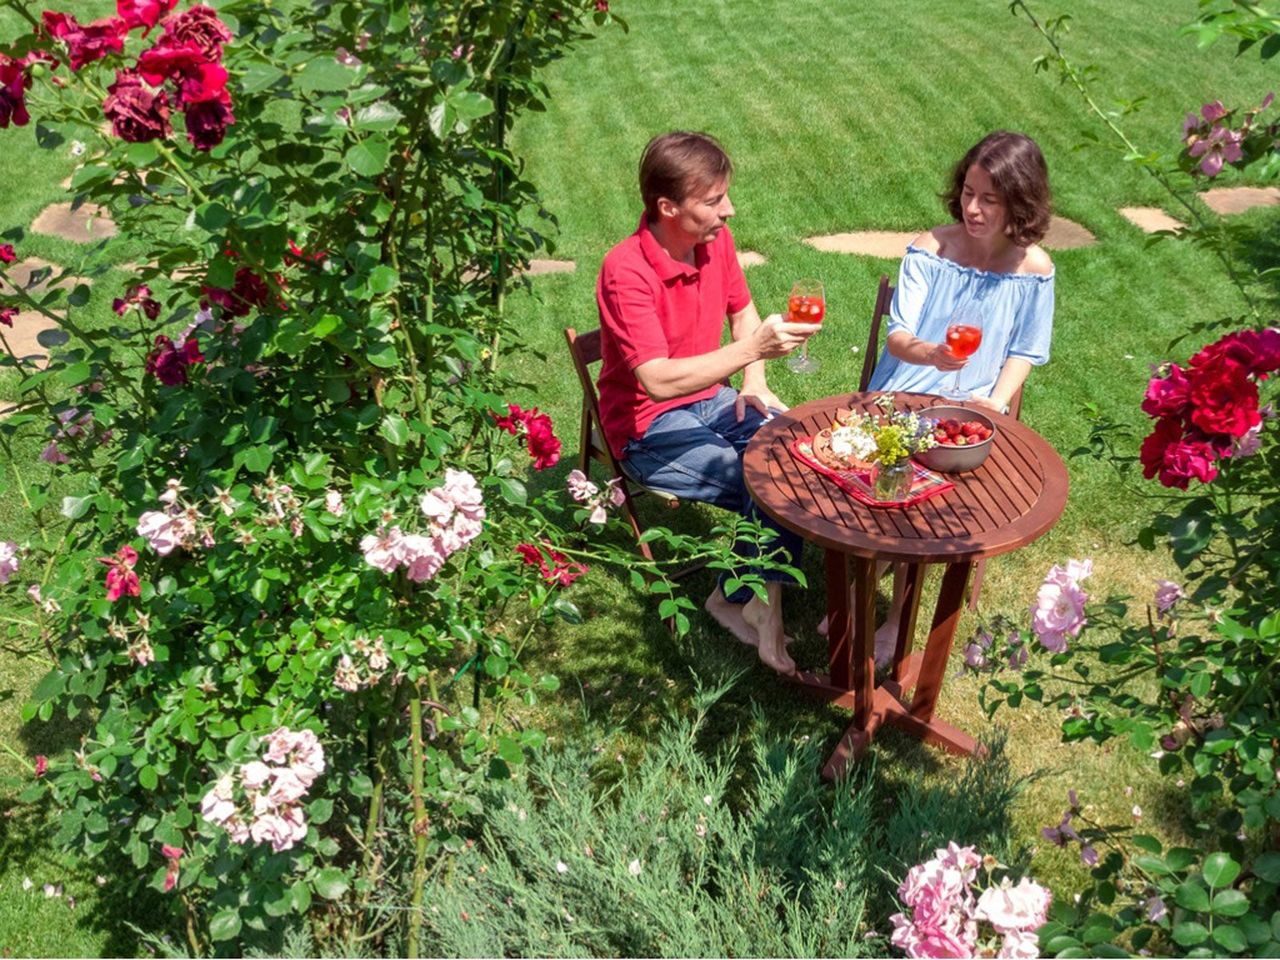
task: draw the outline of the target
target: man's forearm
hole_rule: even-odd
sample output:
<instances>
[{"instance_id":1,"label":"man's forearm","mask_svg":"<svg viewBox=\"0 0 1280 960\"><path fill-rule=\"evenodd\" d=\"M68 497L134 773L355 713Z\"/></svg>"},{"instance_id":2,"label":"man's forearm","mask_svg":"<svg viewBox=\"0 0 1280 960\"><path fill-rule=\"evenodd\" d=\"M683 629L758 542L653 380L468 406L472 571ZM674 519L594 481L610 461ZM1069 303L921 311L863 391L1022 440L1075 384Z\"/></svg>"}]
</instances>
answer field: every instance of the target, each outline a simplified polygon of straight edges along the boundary
<instances>
[{"instance_id":1,"label":"man's forearm","mask_svg":"<svg viewBox=\"0 0 1280 960\"><path fill-rule=\"evenodd\" d=\"M652 360L636 368L636 376L650 398L655 401L674 399L691 394L724 380L738 371L750 366L763 366L763 361L756 355L752 340L736 340L709 353L687 358Z\"/></svg>"}]
</instances>

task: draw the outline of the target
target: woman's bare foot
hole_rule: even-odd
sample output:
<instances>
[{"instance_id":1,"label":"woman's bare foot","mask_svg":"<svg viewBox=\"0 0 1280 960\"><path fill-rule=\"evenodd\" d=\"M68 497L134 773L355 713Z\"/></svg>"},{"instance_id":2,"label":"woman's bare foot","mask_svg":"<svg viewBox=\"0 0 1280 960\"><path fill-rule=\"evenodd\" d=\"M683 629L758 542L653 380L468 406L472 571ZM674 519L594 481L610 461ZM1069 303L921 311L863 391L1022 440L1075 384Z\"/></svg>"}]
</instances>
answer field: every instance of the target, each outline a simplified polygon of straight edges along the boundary
<instances>
[{"instance_id":1,"label":"woman's bare foot","mask_svg":"<svg viewBox=\"0 0 1280 960\"><path fill-rule=\"evenodd\" d=\"M888 665L891 661L895 652L899 627L897 618L892 617L876 630L874 649L874 658L876 666L882 668Z\"/></svg>"},{"instance_id":2,"label":"woman's bare foot","mask_svg":"<svg viewBox=\"0 0 1280 960\"><path fill-rule=\"evenodd\" d=\"M757 650L762 663L781 674L790 675L796 672L795 661L787 654L785 646L786 640L782 625L781 604L781 585L776 583L766 584L769 601L764 603L754 596L743 606L742 615L747 624L755 629L759 639Z\"/></svg>"}]
</instances>

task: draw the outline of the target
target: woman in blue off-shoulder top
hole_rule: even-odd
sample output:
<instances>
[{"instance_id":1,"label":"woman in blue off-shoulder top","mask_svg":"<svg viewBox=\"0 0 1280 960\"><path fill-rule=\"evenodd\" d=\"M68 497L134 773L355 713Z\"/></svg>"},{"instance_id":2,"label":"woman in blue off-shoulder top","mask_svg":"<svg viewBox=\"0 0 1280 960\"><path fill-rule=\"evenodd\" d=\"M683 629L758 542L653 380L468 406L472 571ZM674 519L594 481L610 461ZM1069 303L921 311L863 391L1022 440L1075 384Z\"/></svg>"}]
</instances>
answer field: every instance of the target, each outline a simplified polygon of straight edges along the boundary
<instances>
[{"instance_id":1,"label":"woman in blue off-shoulder top","mask_svg":"<svg viewBox=\"0 0 1280 960\"><path fill-rule=\"evenodd\" d=\"M1054 267L1049 257L1037 244L1048 229L1051 211L1047 166L1036 142L1021 134L998 130L974 145L956 167L944 198L956 222L936 227L913 240L902 262L884 350L870 381L870 389L899 392L938 393L960 372L960 388L972 393L974 401L998 410L1005 409L1033 366L1048 362L1054 305ZM982 318L982 342L977 352L967 359L955 358L945 346L946 328L958 310L976 310Z\"/></svg>"},{"instance_id":2,"label":"woman in blue off-shoulder top","mask_svg":"<svg viewBox=\"0 0 1280 960\"><path fill-rule=\"evenodd\" d=\"M1037 244L1049 229L1051 200L1046 161L1034 141L1022 134L997 130L972 147L955 168L944 198L955 222L939 226L915 238L904 256L892 304L886 344L869 384L871 389L895 392L938 393L949 387L960 370L959 388L971 392L971 401L1004 412L1033 367L1048 362L1054 307L1054 267L1048 255ZM966 359L953 356L946 347L946 329L958 311L976 310L983 324L980 348ZM896 569L893 606L885 624L876 631L876 662L885 663L893 653L903 602L903 570Z\"/></svg>"}]
</instances>

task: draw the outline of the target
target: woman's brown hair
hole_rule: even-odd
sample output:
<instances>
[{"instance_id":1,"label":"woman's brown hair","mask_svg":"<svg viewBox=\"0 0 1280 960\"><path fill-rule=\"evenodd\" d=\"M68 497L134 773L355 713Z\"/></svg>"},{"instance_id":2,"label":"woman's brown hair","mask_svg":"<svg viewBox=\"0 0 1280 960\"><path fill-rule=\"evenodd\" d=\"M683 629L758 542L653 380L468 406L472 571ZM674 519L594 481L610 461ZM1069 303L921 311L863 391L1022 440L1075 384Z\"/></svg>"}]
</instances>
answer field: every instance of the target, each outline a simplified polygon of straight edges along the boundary
<instances>
[{"instance_id":1,"label":"woman's brown hair","mask_svg":"<svg viewBox=\"0 0 1280 960\"><path fill-rule=\"evenodd\" d=\"M943 195L949 211L957 222L963 221L962 198L964 180L971 166L976 164L988 173L1006 205L1008 218L1007 233L1015 244L1025 247L1042 240L1048 230L1052 209L1047 164L1036 142L1023 134L1003 130L991 133L970 149L954 169L948 189Z\"/></svg>"},{"instance_id":2,"label":"woman's brown hair","mask_svg":"<svg viewBox=\"0 0 1280 960\"><path fill-rule=\"evenodd\" d=\"M639 178L645 209L651 221L658 219L657 201L661 196L680 203L692 192L709 187L722 180L728 180L732 174L731 160L719 142L708 134L695 132L675 131L654 137L646 147L640 163Z\"/></svg>"}]
</instances>

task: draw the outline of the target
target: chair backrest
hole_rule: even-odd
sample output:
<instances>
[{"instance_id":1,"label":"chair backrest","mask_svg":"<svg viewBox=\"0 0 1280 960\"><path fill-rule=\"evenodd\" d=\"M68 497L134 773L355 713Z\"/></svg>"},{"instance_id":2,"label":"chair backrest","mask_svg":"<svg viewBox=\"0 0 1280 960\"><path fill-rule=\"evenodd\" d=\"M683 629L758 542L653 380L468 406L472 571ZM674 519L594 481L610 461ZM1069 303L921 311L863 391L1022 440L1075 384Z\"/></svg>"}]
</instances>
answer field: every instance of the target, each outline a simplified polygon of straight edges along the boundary
<instances>
[{"instance_id":1,"label":"chair backrest","mask_svg":"<svg viewBox=\"0 0 1280 960\"><path fill-rule=\"evenodd\" d=\"M579 334L573 327L564 329L564 333L583 394L581 450L582 468L585 472L587 460L594 458L605 461L617 476L621 474L620 468L603 438L599 401L590 366L600 362L602 358L601 335L598 329ZM598 445L593 439L593 426L601 439Z\"/></svg>"},{"instance_id":2,"label":"chair backrest","mask_svg":"<svg viewBox=\"0 0 1280 960\"><path fill-rule=\"evenodd\" d=\"M894 293L894 288L890 283L888 275L882 275L880 279L869 334L860 381L859 390L866 391L878 360L880 350L879 339L882 318L888 314Z\"/></svg>"}]
</instances>

